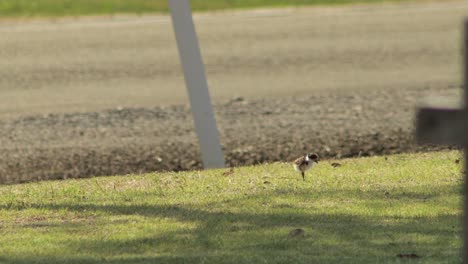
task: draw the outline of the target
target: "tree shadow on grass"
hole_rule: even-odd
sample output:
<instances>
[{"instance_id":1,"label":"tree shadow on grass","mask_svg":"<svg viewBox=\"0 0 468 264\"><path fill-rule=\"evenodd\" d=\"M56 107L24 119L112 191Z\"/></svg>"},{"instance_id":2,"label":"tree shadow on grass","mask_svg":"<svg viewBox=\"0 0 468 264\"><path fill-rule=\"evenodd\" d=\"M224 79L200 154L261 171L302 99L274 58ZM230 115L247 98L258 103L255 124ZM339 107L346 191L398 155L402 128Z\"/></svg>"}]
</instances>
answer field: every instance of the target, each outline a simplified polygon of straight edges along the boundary
<instances>
[{"instance_id":1,"label":"tree shadow on grass","mask_svg":"<svg viewBox=\"0 0 468 264\"><path fill-rule=\"evenodd\" d=\"M38 208L56 211L60 210L98 212L117 216L136 215L161 219L169 218L180 222L195 223L195 228L190 229L168 230L161 233L149 233L143 237L114 240L83 239L70 241L67 246L75 251L77 255L49 257L0 257L0 262L13 263L170 263L198 263L202 262L219 263L248 263L266 261L270 263L283 263L287 262L302 263L319 263L342 262L347 259L354 263L400 262L396 255L400 253L416 253L425 262L459 262L460 230L460 217L455 214L437 214L432 216L407 217L358 215L346 213L315 213L290 204L286 213L280 208L268 210L264 212L234 212L228 209L248 200L255 201L267 196L272 199L284 196L294 195L300 200L312 199L310 192L280 189L253 196L248 196L223 202L224 210L214 210L174 204L164 205L155 204L141 205L58 204L37 204L21 206L15 209ZM393 199L421 203L441 196L459 194L459 189L454 186L445 186L424 194L408 190L391 194ZM387 196L381 191L371 191L362 194L359 198L371 206L376 197ZM321 193L322 199L340 194L344 197L350 197L346 190ZM307 232L301 237L289 237L288 231L295 228L302 228ZM218 203L214 202L205 206L211 208Z\"/></svg>"}]
</instances>

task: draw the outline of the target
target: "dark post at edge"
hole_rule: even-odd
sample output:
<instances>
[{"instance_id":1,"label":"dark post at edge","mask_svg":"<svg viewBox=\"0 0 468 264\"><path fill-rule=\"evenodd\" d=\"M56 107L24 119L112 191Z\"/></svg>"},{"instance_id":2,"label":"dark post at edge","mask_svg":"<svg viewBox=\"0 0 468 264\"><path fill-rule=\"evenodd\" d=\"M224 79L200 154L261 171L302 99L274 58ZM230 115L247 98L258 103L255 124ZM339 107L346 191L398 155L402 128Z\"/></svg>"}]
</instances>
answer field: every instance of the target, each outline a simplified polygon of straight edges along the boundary
<instances>
[{"instance_id":1,"label":"dark post at edge","mask_svg":"<svg viewBox=\"0 0 468 264\"><path fill-rule=\"evenodd\" d=\"M463 245L462 249L463 263L468 263L468 219L467 215L468 209L468 182L467 178L468 158L468 19L465 19L464 23L463 38L463 74L464 96L464 117L465 123L463 137L464 154L465 160L464 165L464 169L463 177L464 175L463 200Z\"/></svg>"}]
</instances>

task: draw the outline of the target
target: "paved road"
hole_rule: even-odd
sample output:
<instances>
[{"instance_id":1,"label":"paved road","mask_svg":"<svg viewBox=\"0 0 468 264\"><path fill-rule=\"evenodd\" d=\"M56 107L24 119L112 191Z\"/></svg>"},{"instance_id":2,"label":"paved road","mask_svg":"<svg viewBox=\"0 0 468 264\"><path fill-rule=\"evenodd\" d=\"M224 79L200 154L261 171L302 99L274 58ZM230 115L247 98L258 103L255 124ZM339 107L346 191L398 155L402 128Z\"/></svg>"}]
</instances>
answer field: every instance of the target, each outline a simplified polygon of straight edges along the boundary
<instances>
[{"instance_id":1,"label":"paved road","mask_svg":"<svg viewBox=\"0 0 468 264\"><path fill-rule=\"evenodd\" d=\"M239 11L199 14L195 18L214 101L222 101L237 95L252 98L270 98L291 95L300 97L332 89L406 89L426 87L451 87L460 85L460 37L462 17L468 14L468 1L440 1L440 3L371 5L327 8L312 8ZM93 111L122 106L148 107L165 104L184 104L187 100L169 16L123 16L22 22L0 21L0 117L53 112Z\"/></svg>"}]
</instances>

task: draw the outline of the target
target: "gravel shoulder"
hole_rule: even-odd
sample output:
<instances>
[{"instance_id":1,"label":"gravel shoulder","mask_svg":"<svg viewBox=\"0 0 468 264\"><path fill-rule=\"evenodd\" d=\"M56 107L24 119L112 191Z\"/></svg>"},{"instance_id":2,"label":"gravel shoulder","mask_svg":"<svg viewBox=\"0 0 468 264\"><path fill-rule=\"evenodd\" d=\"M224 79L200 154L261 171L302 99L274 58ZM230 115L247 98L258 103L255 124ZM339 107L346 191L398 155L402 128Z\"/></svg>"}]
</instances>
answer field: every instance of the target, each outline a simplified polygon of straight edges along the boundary
<instances>
[{"instance_id":1,"label":"gravel shoulder","mask_svg":"<svg viewBox=\"0 0 468 264\"><path fill-rule=\"evenodd\" d=\"M387 154L436 149L431 146L418 146L413 143L413 123L415 108L423 95L436 94L455 97L461 93L460 87L427 88L392 91L388 90L377 90L369 92L326 92L304 97L295 97L255 100L239 97L214 106L224 151L229 167L279 161L290 161L306 152L315 151L323 158L335 158ZM201 162L190 111L185 105L148 108L122 108L90 113L51 114L43 116L31 116L0 123L0 143L2 150L0 157L0 182L9 183L48 179L57 179L174 170L201 169Z\"/></svg>"}]
</instances>

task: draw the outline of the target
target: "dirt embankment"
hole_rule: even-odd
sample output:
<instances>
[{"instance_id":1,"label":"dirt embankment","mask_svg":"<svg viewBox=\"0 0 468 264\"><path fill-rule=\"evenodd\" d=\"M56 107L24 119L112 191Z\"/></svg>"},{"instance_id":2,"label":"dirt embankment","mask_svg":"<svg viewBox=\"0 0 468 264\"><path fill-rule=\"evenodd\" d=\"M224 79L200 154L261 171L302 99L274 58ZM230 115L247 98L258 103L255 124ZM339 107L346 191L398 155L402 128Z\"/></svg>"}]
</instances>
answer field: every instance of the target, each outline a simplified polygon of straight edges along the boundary
<instances>
[{"instance_id":1,"label":"dirt embankment","mask_svg":"<svg viewBox=\"0 0 468 264\"><path fill-rule=\"evenodd\" d=\"M314 151L324 158L337 158L361 155L363 156L433 149L433 146L416 146L413 139L413 121L416 104L422 96L436 93L440 95L456 95L462 90L456 87L438 88L428 87L402 90L348 91L320 93L305 97L288 97L276 99L257 99L235 98L222 104L214 105L225 155L229 166L236 166L278 161L288 161L309 151ZM0 156L0 183L10 183L50 179L58 179L171 170L201 169L198 147L189 108L185 106L170 106L150 108L127 108L88 113L56 114L25 117L0 123L0 142L2 149Z\"/></svg>"}]
</instances>

